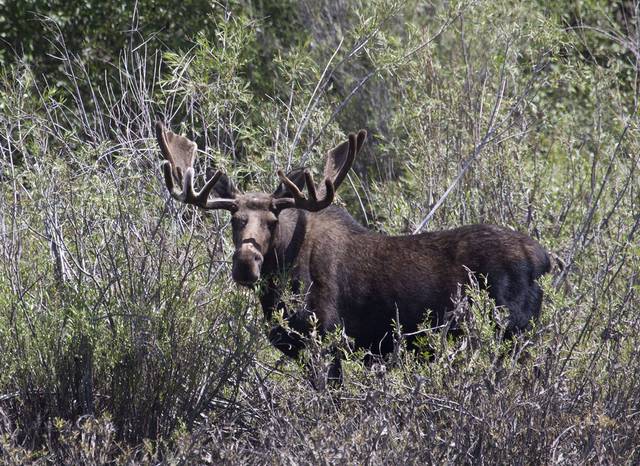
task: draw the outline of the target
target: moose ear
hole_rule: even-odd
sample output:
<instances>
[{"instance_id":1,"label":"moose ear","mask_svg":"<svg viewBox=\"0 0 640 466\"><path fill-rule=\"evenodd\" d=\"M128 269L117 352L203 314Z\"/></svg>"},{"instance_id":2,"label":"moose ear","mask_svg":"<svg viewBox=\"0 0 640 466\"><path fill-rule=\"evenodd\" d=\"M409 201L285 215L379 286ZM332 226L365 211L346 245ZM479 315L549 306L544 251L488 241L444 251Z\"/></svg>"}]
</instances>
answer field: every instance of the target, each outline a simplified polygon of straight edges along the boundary
<instances>
[{"instance_id":1,"label":"moose ear","mask_svg":"<svg viewBox=\"0 0 640 466\"><path fill-rule=\"evenodd\" d=\"M324 177L333 181L336 190L346 176L354 161L356 155L362 147L365 141L367 133L363 128L356 134L351 133L348 140L340 144L332 149L327 153L324 171Z\"/></svg>"},{"instance_id":2,"label":"moose ear","mask_svg":"<svg viewBox=\"0 0 640 466\"><path fill-rule=\"evenodd\" d=\"M229 178L226 174L222 174L217 182L213 186L212 190L217 195L215 196L221 198L234 199L239 192L239 191L233 184ZM207 179L208 179L216 173L215 169L209 166L206 171L206 175Z\"/></svg>"},{"instance_id":3,"label":"moose ear","mask_svg":"<svg viewBox=\"0 0 640 466\"><path fill-rule=\"evenodd\" d=\"M305 174L304 176L305 168L303 167L292 169L286 176L296 185L296 186L301 192L305 185ZM288 187L281 181L273 194L273 198L288 198L293 197L293 195Z\"/></svg>"}]
</instances>

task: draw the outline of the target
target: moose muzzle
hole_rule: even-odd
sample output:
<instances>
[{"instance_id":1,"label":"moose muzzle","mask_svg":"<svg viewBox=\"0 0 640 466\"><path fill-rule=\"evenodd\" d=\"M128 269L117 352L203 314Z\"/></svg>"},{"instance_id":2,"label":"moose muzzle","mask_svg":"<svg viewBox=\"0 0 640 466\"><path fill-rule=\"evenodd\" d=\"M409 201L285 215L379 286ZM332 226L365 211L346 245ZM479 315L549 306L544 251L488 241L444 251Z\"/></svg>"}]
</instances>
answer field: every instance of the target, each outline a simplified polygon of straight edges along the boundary
<instances>
[{"instance_id":1,"label":"moose muzzle","mask_svg":"<svg viewBox=\"0 0 640 466\"><path fill-rule=\"evenodd\" d=\"M260 278L261 268L263 261L263 256L253 244L249 243L244 243L235 252L233 256L232 278L237 283L241 285L251 287Z\"/></svg>"}]
</instances>

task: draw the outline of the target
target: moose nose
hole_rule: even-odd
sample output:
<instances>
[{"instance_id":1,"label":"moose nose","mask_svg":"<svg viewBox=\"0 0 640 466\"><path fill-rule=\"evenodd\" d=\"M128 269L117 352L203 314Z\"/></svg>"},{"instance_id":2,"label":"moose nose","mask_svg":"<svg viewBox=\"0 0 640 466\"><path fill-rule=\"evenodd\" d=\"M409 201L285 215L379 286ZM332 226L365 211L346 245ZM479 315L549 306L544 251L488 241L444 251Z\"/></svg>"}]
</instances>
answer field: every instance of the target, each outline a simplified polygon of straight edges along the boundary
<instances>
[{"instance_id":1,"label":"moose nose","mask_svg":"<svg viewBox=\"0 0 640 466\"><path fill-rule=\"evenodd\" d=\"M233 258L232 277L236 283L245 286L252 286L260 277L261 268L263 261L263 255L251 244L244 244L234 252Z\"/></svg>"}]
</instances>

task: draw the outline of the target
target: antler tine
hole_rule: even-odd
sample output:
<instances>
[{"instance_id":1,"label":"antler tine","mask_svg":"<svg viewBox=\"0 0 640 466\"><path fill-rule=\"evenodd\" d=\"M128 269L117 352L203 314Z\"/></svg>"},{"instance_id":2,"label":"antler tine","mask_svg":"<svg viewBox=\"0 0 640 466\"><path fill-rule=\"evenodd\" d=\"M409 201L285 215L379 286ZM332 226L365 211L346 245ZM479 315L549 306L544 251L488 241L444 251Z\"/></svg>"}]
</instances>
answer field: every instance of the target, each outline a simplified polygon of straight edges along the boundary
<instances>
[{"instance_id":1,"label":"antler tine","mask_svg":"<svg viewBox=\"0 0 640 466\"><path fill-rule=\"evenodd\" d=\"M180 192L176 187L174 181L174 176L172 170L172 166L170 161L166 160L162 162L162 167L164 175L165 183L172 197L177 200L184 203L196 203L196 200L200 200L202 192L196 194L193 185L193 168L189 167L182 176L182 189Z\"/></svg>"},{"instance_id":2,"label":"antler tine","mask_svg":"<svg viewBox=\"0 0 640 466\"><path fill-rule=\"evenodd\" d=\"M304 195L298 188L284 173L280 168L277 172L277 173L279 177L282 181L289 189L292 193L294 197L294 199L303 198L304 200Z\"/></svg>"},{"instance_id":3,"label":"antler tine","mask_svg":"<svg viewBox=\"0 0 640 466\"><path fill-rule=\"evenodd\" d=\"M194 170L192 167L188 167L183 175L183 183L182 190L183 202L190 203L196 203L197 198L198 198L194 188L193 181Z\"/></svg>"},{"instance_id":4,"label":"antler tine","mask_svg":"<svg viewBox=\"0 0 640 466\"><path fill-rule=\"evenodd\" d=\"M200 198L205 201L207 200L210 193L214 186L224 173L220 170L216 170L216 171L205 183L198 196Z\"/></svg>"},{"instance_id":5,"label":"antler tine","mask_svg":"<svg viewBox=\"0 0 640 466\"><path fill-rule=\"evenodd\" d=\"M172 197L177 199L180 194L175 188L174 179L172 171L172 166L170 160L165 160L161 162L161 166L163 170L164 177L166 186Z\"/></svg>"},{"instance_id":6,"label":"antler tine","mask_svg":"<svg viewBox=\"0 0 640 466\"><path fill-rule=\"evenodd\" d=\"M317 201L317 193L315 183L312 175L309 171L305 169L304 171L305 183L307 187L307 189L309 193L309 198L312 200Z\"/></svg>"},{"instance_id":7,"label":"antler tine","mask_svg":"<svg viewBox=\"0 0 640 466\"><path fill-rule=\"evenodd\" d=\"M165 135L165 127L161 121L156 121L155 127L157 140L160 146L162 155L165 157L166 161L170 163L169 168L171 170L171 166L175 164L171 152L168 147Z\"/></svg>"},{"instance_id":8,"label":"antler tine","mask_svg":"<svg viewBox=\"0 0 640 466\"><path fill-rule=\"evenodd\" d=\"M314 207L316 211L321 210L329 206L333 202L335 195L335 190L333 181L331 179L327 178L324 179L325 187L325 196L320 200L317 199L316 185L310 172L305 170L304 174L305 176L305 181L308 188L310 200L314 203Z\"/></svg>"},{"instance_id":9,"label":"antler tine","mask_svg":"<svg viewBox=\"0 0 640 466\"><path fill-rule=\"evenodd\" d=\"M321 210L329 206L334 201L335 191L333 183L330 179L325 178L325 195L323 199L318 200L316 186L312 175L309 171L305 170L304 174L306 183L309 193L308 199L301 190L284 174L282 170L278 170L278 175L284 184L288 187L294 198L285 198L276 200L276 204L277 208L281 209L294 207L314 212Z\"/></svg>"},{"instance_id":10,"label":"antler tine","mask_svg":"<svg viewBox=\"0 0 640 466\"><path fill-rule=\"evenodd\" d=\"M197 194L198 201L202 207L209 210L218 209L224 209L233 212L238 209L238 205L235 199L221 198L216 198L209 200L208 197L210 192L223 174L222 170L217 170L211 178L209 178L198 195Z\"/></svg>"}]
</instances>

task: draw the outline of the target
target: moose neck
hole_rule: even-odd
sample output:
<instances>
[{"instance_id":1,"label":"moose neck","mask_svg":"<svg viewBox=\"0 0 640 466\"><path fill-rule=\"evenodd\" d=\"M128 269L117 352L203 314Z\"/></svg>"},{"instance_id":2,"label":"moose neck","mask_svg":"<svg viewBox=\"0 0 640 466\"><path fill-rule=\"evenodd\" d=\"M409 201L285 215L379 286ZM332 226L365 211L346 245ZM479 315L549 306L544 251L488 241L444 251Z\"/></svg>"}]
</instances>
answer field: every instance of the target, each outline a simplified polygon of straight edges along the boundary
<instances>
[{"instance_id":1,"label":"moose neck","mask_svg":"<svg viewBox=\"0 0 640 466\"><path fill-rule=\"evenodd\" d=\"M270 274L287 271L295 261L304 242L307 228L308 214L306 211L298 209L287 209L280 214L278 225L275 232L275 236L273 246L265 257L265 261L263 265L263 272Z\"/></svg>"}]
</instances>

